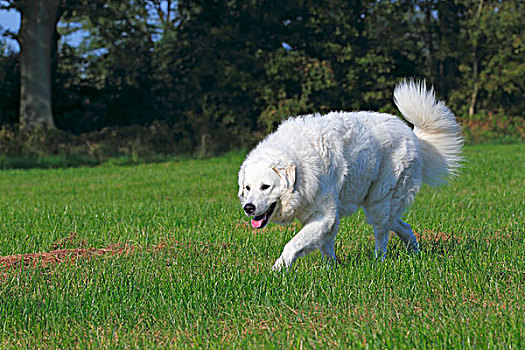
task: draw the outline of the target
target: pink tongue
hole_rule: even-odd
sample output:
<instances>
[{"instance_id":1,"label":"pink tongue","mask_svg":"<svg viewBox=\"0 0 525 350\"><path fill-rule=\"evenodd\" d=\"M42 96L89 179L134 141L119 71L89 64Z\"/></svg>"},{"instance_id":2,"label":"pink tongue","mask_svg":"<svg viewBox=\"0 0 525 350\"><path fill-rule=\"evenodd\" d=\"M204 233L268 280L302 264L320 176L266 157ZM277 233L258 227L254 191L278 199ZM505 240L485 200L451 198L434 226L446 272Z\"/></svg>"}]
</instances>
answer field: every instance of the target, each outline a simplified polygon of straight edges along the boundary
<instances>
[{"instance_id":1,"label":"pink tongue","mask_svg":"<svg viewBox=\"0 0 525 350\"><path fill-rule=\"evenodd\" d=\"M256 228L260 228L262 226L263 220L264 219L258 220L256 220L252 219L251 222L252 227Z\"/></svg>"}]
</instances>

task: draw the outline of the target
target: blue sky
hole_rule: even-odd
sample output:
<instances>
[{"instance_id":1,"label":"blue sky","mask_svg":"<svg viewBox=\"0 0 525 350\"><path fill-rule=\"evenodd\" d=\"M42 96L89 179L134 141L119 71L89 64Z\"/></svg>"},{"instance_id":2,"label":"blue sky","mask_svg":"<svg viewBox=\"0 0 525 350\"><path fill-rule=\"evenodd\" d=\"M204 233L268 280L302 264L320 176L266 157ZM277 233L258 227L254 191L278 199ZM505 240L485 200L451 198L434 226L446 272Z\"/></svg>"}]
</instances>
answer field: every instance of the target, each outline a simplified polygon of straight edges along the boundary
<instances>
[{"instance_id":1,"label":"blue sky","mask_svg":"<svg viewBox=\"0 0 525 350\"><path fill-rule=\"evenodd\" d=\"M5 10L0 10L0 34L6 30L8 30L14 33L18 33L20 26L20 15L18 11L14 10L7 11ZM82 38L86 35L80 31L76 32L61 39L62 40L66 40L70 45L77 46L82 40ZM9 38L4 39L7 41L9 46L15 51L19 51L19 46L17 41Z\"/></svg>"},{"instance_id":2,"label":"blue sky","mask_svg":"<svg viewBox=\"0 0 525 350\"><path fill-rule=\"evenodd\" d=\"M15 10L0 10L0 36L6 29L14 33L18 33L20 26L20 21L21 21L19 12ZM84 31L80 30L73 33L67 36L61 38L61 41L66 42L70 45L75 47L79 45L83 38L88 34ZM9 38L5 38L10 48L16 52L20 49L17 41ZM282 46L285 50L292 50L292 47L283 41ZM166 4L164 3L160 5L165 9Z\"/></svg>"},{"instance_id":3,"label":"blue sky","mask_svg":"<svg viewBox=\"0 0 525 350\"><path fill-rule=\"evenodd\" d=\"M6 30L16 33L18 32L20 25L20 15L17 11L13 10L8 11L4 10L0 10L0 24L2 32ZM18 43L14 40L10 39L6 39L8 43L14 50L19 51L19 47Z\"/></svg>"}]
</instances>

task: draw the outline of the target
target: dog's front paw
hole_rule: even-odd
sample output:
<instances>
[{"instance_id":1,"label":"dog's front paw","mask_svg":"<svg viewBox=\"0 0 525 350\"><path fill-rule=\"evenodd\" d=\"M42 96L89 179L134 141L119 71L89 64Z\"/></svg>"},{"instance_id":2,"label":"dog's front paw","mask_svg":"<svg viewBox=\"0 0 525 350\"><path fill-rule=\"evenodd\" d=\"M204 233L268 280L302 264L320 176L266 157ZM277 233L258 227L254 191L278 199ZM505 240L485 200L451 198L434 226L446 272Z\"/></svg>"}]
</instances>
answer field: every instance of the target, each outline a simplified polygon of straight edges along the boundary
<instances>
[{"instance_id":1,"label":"dog's front paw","mask_svg":"<svg viewBox=\"0 0 525 350\"><path fill-rule=\"evenodd\" d=\"M284 266L284 264L282 258L278 258L280 259L277 259L272 268L272 271L280 272Z\"/></svg>"},{"instance_id":2,"label":"dog's front paw","mask_svg":"<svg viewBox=\"0 0 525 350\"><path fill-rule=\"evenodd\" d=\"M290 260L288 261L282 256L277 259L272 268L272 271L277 271L277 272L289 269L292 263L292 261Z\"/></svg>"}]
</instances>

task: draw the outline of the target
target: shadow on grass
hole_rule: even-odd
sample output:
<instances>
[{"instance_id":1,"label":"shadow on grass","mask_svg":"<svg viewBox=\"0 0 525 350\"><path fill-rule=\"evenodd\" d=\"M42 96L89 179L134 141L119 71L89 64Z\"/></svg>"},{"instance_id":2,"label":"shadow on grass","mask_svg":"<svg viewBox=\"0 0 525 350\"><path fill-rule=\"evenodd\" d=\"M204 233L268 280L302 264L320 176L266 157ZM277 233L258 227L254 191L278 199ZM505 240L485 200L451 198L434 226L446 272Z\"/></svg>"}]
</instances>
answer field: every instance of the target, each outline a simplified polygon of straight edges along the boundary
<instances>
[{"instance_id":1,"label":"shadow on grass","mask_svg":"<svg viewBox=\"0 0 525 350\"><path fill-rule=\"evenodd\" d=\"M150 157L118 156L120 157L99 158L87 156L77 155L75 156L57 156L35 157L5 157L0 156L0 169L30 169L34 168L49 169L79 167L90 167L102 165L115 166L121 166L150 163L159 163L169 161L175 161L184 158L179 156L172 156L158 155Z\"/></svg>"},{"instance_id":2,"label":"shadow on grass","mask_svg":"<svg viewBox=\"0 0 525 350\"><path fill-rule=\"evenodd\" d=\"M420 233L415 233L420 246L420 252L424 253L425 255L443 257L460 252L468 254L470 252L485 252L499 245L515 245L520 243L522 239L517 236L498 232L492 233L483 237L466 238L439 231L426 230ZM370 236L368 240L372 245L363 246L359 245L350 247L344 245L336 249L337 265L343 267L360 266L364 261L375 262L381 262L380 258L376 257L374 249L374 237ZM402 260L412 256L419 257L418 253L411 252L395 234L391 233L386 260Z\"/></svg>"}]
</instances>

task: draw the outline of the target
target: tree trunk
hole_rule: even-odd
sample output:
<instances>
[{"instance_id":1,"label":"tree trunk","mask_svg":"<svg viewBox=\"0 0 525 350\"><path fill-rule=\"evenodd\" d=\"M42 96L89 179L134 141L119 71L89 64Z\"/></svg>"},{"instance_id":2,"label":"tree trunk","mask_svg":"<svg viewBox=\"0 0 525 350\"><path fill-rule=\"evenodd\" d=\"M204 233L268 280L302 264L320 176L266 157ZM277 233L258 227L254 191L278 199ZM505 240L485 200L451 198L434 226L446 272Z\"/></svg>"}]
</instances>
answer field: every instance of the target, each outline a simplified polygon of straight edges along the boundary
<instances>
[{"instance_id":1,"label":"tree trunk","mask_svg":"<svg viewBox=\"0 0 525 350\"><path fill-rule=\"evenodd\" d=\"M468 114L469 118L473 116L475 112L475 108L478 91L478 75L477 64L477 60L476 55L474 60L473 67L473 73L474 85L469 104Z\"/></svg>"},{"instance_id":2,"label":"tree trunk","mask_svg":"<svg viewBox=\"0 0 525 350\"><path fill-rule=\"evenodd\" d=\"M44 126L55 128L52 111L52 80L52 61L55 56L56 44L56 25L60 16L61 0L26 0L20 2L21 24L19 33L21 86L20 94L20 123L22 128L31 129Z\"/></svg>"},{"instance_id":3,"label":"tree trunk","mask_svg":"<svg viewBox=\"0 0 525 350\"><path fill-rule=\"evenodd\" d=\"M472 69L472 79L474 83L473 90L470 99L468 111L468 116L471 117L474 115L475 111L476 102L479 89L479 83L478 60L478 56L477 52L478 48L478 31L480 31L480 20L482 13L483 6L484 0L479 0L477 10L475 16L475 27L472 34L474 37L472 51L473 60Z\"/></svg>"},{"instance_id":4,"label":"tree trunk","mask_svg":"<svg viewBox=\"0 0 525 350\"><path fill-rule=\"evenodd\" d=\"M434 45L434 37L433 32L434 32L432 20L433 2L427 1L425 3L425 7L426 31L425 33L426 37L425 39L427 43L428 47L428 53L426 58L426 62L428 75L433 77L434 80L440 80L434 73L434 50L435 52Z\"/></svg>"}]
</instances>

